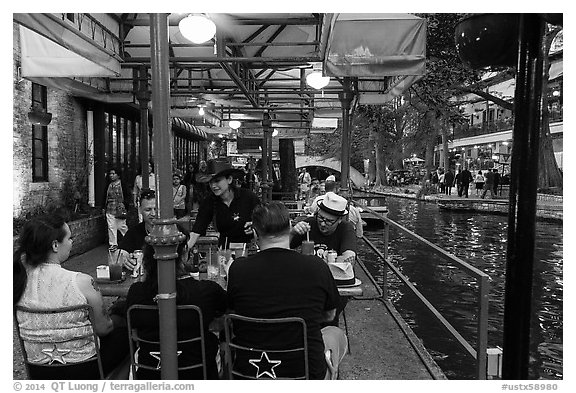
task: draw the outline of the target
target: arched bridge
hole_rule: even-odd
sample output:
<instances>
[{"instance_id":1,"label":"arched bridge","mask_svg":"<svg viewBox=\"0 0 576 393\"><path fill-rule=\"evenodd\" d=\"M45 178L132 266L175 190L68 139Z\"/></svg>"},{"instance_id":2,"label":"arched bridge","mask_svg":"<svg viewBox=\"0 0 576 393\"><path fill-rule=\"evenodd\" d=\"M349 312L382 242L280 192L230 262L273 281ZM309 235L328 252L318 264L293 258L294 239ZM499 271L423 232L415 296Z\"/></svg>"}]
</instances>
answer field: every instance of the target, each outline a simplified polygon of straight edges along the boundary
<instances>
[{"instance_id":1,"label":"arched bridge","mask_svg":"<svg viewBox=\"0 0 576 393\"><path fill-rule=\"evenodd\" d=\"M336 171L340 173L341 171L341 161L333 158L325 158L312 156L300 155L296 155L296 168L299 168L311 166L316 166L329 168ZM359 171L352 167L350 167L350 178L352 182L355 187L361 187L365 185L365 178Z\"/></svg>"}]
</instances>

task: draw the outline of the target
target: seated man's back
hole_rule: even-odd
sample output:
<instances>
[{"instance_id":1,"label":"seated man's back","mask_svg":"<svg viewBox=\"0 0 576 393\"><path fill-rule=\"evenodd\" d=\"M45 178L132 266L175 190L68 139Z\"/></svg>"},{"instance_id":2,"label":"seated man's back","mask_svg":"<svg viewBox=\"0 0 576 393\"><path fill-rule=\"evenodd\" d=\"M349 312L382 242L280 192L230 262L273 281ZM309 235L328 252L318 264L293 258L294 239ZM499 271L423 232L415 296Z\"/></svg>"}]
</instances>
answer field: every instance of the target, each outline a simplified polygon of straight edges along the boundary
<instances>
[{"instance_id":1,"label":"seated man's back","mask_svg":"<svg viewBox=\"0 0 576 393\"><path fill-rule=\"evenodd\" d=\"M289 249L289 214L281 204L276 204L275 208L279 209L279 213L265 205L254 211L253 224L258 235L261 251L254 255L237 261L230 267L227 287L229 307L235 313L249 317L260 318L300 317L304 319L307 327L309 359L309 373L311 379L323 379L326 374L326 365L324 355L324 345L321 326L331 312L333 316L339 301L338 290L328 267L322 260L314 256L306 256ZM257 346L268 345L276 347L295 343L298 339L298 332L291 331L278 335L265 330L243 334L241 328L235 332L240 338L240 344L248 346ZM286 223L282 233L275 236L267 236L263 233L261 221L270 221L270 217L275 217L281 214L285 217ZM259 221L259 213L263 219ZM262 210L268 213L263 215Z\"/></svg>"}]
</instances>

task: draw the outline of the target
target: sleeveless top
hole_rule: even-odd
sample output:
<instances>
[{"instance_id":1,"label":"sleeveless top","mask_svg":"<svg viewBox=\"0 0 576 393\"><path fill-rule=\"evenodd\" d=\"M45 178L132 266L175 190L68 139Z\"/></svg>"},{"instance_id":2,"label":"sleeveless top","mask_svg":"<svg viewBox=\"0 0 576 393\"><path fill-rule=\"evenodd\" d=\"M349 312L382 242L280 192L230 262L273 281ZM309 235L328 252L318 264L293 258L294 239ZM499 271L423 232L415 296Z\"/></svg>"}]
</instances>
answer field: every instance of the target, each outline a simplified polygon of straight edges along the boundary
<instances>
[{"instance_id":1,"label":"sleeveless top","mask_svg":"<svg viewBox=\"0 0 576 393\"><path fill-rule=\"evenodd\" d=\"M76 363L90 358L96 354L96 350L92 337L73 340L78 336L92 333L92 327L88 312L84 310L75 310L70 312L54 314L33 314L17 311L17 319L27 355L30 362L38 364L50 364L56 362L65 364L70 363ZM22 297L18 303L19 306L35 309L45 309L87 304L87 300L78 287L75 277L80 273L67 270L56 264L42 264L36 267L27 269L28 278L25 290Z\"/></svg>"}]
</instances>

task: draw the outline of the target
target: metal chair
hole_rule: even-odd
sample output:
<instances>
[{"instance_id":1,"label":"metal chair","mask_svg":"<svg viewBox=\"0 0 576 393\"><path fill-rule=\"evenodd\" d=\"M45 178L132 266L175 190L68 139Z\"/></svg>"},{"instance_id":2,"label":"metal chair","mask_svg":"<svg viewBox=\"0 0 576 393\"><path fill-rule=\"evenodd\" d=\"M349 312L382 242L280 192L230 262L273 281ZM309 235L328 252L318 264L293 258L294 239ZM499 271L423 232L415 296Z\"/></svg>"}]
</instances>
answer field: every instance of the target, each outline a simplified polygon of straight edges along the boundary
<instances>
[{"instance_id":1,"label":"metal chair","mask_svg":"<svg viewBox=\"0 0 576 393\"><path fill-rule=\"evenodd\" d=\"M308 348L306 322L301 318L293 317L270 319L248 317L235 314L227 314L225 318L225 365L230 379L309 379ZM248 334L263 337L262 332L272 333L273 337L279 333L287 331L298 335L295 343L274 348L263 341L258 347L242 345L243 339L242 335Z\"/></svg>"},{"instance_id":2,"label":"metal chair","mask_svg":"<svg viewBox=\"0 0 576 393\"><path fill-rule=\"evenodd\" d=\"M149 370L158 372L159 373L161 369L160 356L160 343L159 339L154 339L144 338L139 334L138 329L134 327L134 314L140 312L149 313L153 313L150 318L158 319L159 306L153 305L133 305L128 309L127 316L127 320L130 343L130 351L131 355L130 359L133 378L137 380L137 369ZM190 313L191 317L197 319L199 334L190 338L177 340L177 344L179 349L184 345L192 343L198 343L200 355L200 361L178 367L178 372L199 369L201 369L203 379L208 379L205 345L205 336L202 312L200 308L194 305L178 305L177 309L179 313L178 318L183 317L182 313ZM157 348L157 354L153 354L158 360L158 366L155 367L138 362L135 357L136 347L140 348L142 344Z\"/></svg>"},{"instance_id":3,"label":"metal chair","mask_svg":"<svg viewBox=\"0 0 576 393\"><path fill-rule=\"evenodd\" d=\"M35 309L19 306L14 307L14 319L18 337L20 344L28 377L32 379L106 379L103 370L100 354L99 341L97 335L91 327L86 334L78 335L66 342L70 342L88 339L94 344L96 351L96 355L84 361L73 363L62 363L53 361L47 364L39 364L30 362L26 351L25 342L36 343L38 342L22 337L20 327L17 316L18 313L39 314L45 315L49 314L54 316L67 314L75 311L82 310L87 313L91 325L93 318L93 311L91 306L87 305L78 305L59 308L43 309ZM55 351L57 343L61 343L63 341L54 339L53 341L44 341L45 344L54 345Z\"/></svg>"}]
</instances>

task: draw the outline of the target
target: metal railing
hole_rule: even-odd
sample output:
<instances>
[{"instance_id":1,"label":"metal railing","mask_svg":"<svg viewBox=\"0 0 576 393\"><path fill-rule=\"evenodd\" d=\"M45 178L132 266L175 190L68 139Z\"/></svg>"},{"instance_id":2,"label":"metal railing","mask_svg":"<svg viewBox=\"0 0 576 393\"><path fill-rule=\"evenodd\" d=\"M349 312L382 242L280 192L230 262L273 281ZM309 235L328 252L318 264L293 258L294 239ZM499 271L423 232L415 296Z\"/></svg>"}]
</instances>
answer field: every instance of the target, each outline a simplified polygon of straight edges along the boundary
<instances>
[{"instance_id":1,"label":"metal railing","mask_svg":"<svg viewBox=\"0 0 576 393\"><path fill-rule=\"evenodd\" d=\"M487 359L488 298L489 288L488 275L459 258L455 256L392 220L376 212L369 207L352 202L384 223L383 235L384 243L384 252L380 251L373 243L364 236L362 240L385 262L383 274L384 279L382 291L384 299L387 299L387 269L389 268L431 312L441 324L476 361L476 368L477 378L481 380L486 379ZM479 316L477 322L477 340L475 348L456 330L410 281L389 259L388 251L390 226L395 228L405 235L430 249L452 263L477 280L478 284L478 298Z\"/></svg>"}]
</instances>

